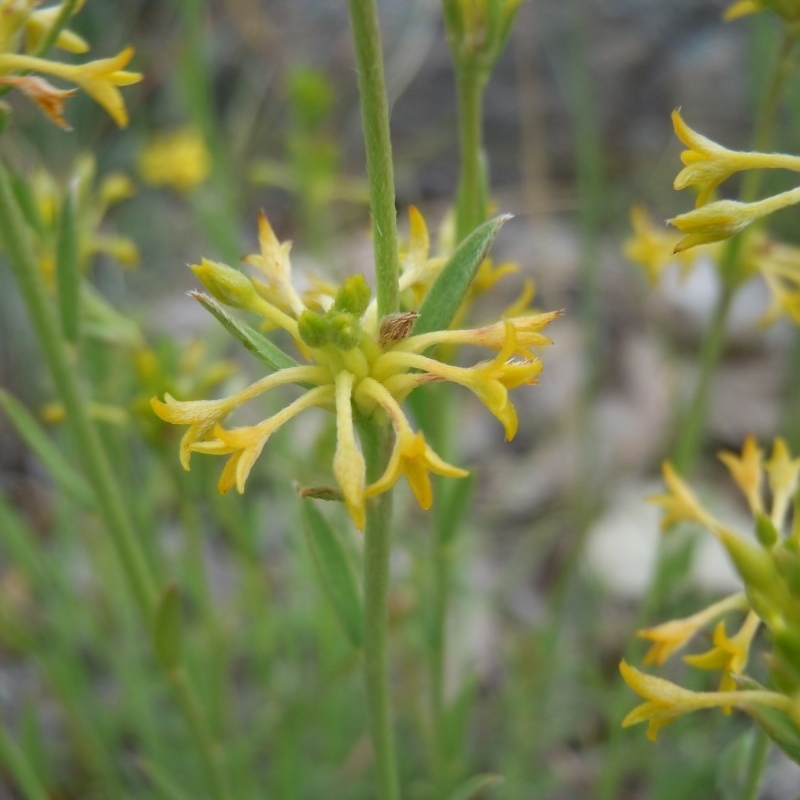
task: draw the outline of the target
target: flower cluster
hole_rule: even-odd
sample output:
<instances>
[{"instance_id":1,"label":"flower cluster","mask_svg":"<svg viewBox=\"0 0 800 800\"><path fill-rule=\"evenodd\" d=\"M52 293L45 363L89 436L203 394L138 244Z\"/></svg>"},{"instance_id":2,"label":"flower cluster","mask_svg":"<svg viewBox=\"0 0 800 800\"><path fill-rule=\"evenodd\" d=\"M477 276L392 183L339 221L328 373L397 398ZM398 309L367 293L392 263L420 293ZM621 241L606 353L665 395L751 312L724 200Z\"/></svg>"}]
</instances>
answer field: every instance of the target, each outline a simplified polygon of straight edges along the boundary
<instances>
[{"instance_id":1,"label":"flower cluster","mask_svg":"<svg viewBox=\"0 0 800 800\"><path fill-rule=\"evenodd\" d=\"M800 156L731 151L694 131L685 123L678 110L671 115L676 134L687 148L681 155L684 167L675 178L674 188L678 190L692 186L698 189L696 209L668 220L684 235L661 230L652 223L644 209L636 206L631 213L633 234L624 245L625 256L642 267L652 283L658 280L665 266L677 260L684 273L690 271L701 256L710 257L722 272L724 257L721 242L741 232L756 220L784 207L800 202L800 187L754 202L723 200L709 202L716 188L735 173L747 170L780 168L800 172ZM742 281L759 274L766 284L772 300L761 318L761 324L770 324L783 314L800 324L800 248L776 241L761 231L754 231L743 240L738 251L737 280Z\"/></svg>"},{"instance_id":2,"label":"flower cluster","mask_svg":"<svg viewBox=\"0 0 800 800\"><path fill-rule=\"evenodd\" d=\"M792 753L800 742L800 670L797 656L800 651L800 506L797 494L800 458L792 458L784 441L776 438L769 460L752 437L747 439L740 455L724 451L719 456L744 496L753 518L756 542L738 535L705 508L701 501L668 463L663 466L667 492L651 499L665 510L662 525L665 529L677 522L693 522L705 528L723 545L742 579L744 591L717 602L696 614L637 632L651 644L643 663L661 665L674 653L684 648L696 634L715 622L711 648L704 653L684 656L684 661L691 666L721 674L717 692L692 692L665 680L640 671L623 661L620 668L625 682L647 701L626 715L623 726L648 721L648 737L654 740L660 728L682 715L701 708L718 707L727 712L735 706L756 718L783 748ZM766 690L746 674L751 643L762 624L768 630L772 648L766 659L773 689ZM734 634L729 636L723 616L745 613Z\"/></svg>"},{"instance_id":3,"label":"flower cluster","mask_svg":"<svg viewBox=\"0 0 800 800\"><path fill-rule=\"evenodd\" d=\"M128 115L119 87L138 83L142 77L140 73L125 70L134 53L133 47L127 47L114 57L77 64L67 64L43 57L43 53L52 45L67 52L82 54L89 50L89 45L82 37L63 27L64 17L78 12L86 0L70 3L66 0L58 5L40 9L38 0L0 0L0 88L19 90L37 104L54 123L65 129L70 129L63 113L65 100L73 96L78 89L59 89L41 75L47 75L61 79L82 89L104 108L120 128L127 125Z\"/></svg>"},{"instance_id":4,"label":"flower cluster","mask_svg":"<svg viewBox=\"0 0 800 800\"><path fill-rule=\"evenodd\" d=\"M406 310L379 320L369 287L361 274L348 278L335 290L320 284L307 298L300 295L292 285L288 242L280 243L263 213L259 219L260 252L243 259L258 273L253 278L224 264L205 260L192 268L207 290L221 303L255 314L266 328L280 328L291 336L304 362L298 363L279 350L277 369L236 394L215 400L180 401L168 394L151 402L154 410L164 421L189 426L180 445L181 462L188 470L192 452L228 456L217 487L223 493L235 486L242 493L252 467L273 432L309 407L320 407L335 414L337 440L332 470L339 488L325 495L341 497L357 527L364 528L366 499L390 490L404 475L421 507L429 508L432 502L430 473L462 478L467 471L444 461L427 443L422 432L415 430L401 407L406 397L418 387L436 381L451 381L471 390L502 424L509 440L517 431L517 413L507 394L510 389L535 382L542 366L534 348L550 343L541 331L559 312L521 314L476 329L453 329L414 334L415 310ZM392 426L395 440L385 472L367 485L365 463L356 434L357 420L367 418ZM274 388L292 384L303 387L304 393L275 414L254 425L226 428L222 423L237 408ZM417 283L428 281L445 263L428 258L424 223L412 213L412 238L405 255L401 290L411 292ZM495 352L494 357L468 367L454 366L436 358L436 346L472 344Z\"/></svg>"},{"instance_id":5,"label":"flower cluster","mask_svg":"<svg viewBox=\"0 0 800 800\"><path fill-rule=\"evenodd\" d=\"M676 253L701 244L725 240L739 233L755 221L776 211L800 203L800 187L754 202L723 200L708 202L715 189L731 176L741 171L757 169L786 169L800 173L800 157L791 155L733 151L721 146L690 128L683 120L679 111L675 110L671 116L676 135L687 148L680 156L685 167L677 174L673 185L677 191L693 185L699 189L695 210L672 218L669 222L684 234L675 247Z\"/></svg>"}]
</instances>

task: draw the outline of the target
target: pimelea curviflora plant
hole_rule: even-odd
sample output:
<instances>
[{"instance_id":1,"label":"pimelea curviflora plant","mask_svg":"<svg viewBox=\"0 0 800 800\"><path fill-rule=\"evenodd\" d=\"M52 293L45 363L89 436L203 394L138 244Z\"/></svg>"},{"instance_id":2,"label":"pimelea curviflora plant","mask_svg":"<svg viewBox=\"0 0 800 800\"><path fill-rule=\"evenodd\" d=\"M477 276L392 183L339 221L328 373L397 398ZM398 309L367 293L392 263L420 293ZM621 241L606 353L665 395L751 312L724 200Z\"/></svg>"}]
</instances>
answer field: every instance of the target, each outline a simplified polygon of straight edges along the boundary
<instances>
[{"instance_id":1,"label":"pimelea curviflora plant","mask_svg":"<svg viewBox=\"0 0 800 800\"><path fill-rule=\"evenodd\" d=\"M370 709L372 741L377 765L378 797L391 800L400 796L390 714L387 654L387 622L392 489L404 476L421 508L428 510L434 502L431 474L454 478L466 477L467 471L449 462L409 417L402 404L419 387L433 383L459 384L473 393L502 424L507 440L516 434L518 421L509 391L536 382L542 366L535 349L550 343L541 331L559 314L525 311L529 297L525 293L514 314L476 328L449 328L466 301L474 296L473 282L481 269L485 286L504 273L487 259L488 249L507 216L486 220L485 176L476 171L480 163L480 94L509 31L518 2L444 3L449 39L456 55L463 100L469 103L464 174L456 210L456 245L448 257L429 257L428 231L420 214L412 209L410 242L401 252L396 235L393 176L378 21L374 1L349 3L356 52L369 182L375 258L375 297L364 275L351 275L338 286L321 286L304 296L293 286L288 242L280 242L263 212L258 223L260 252L244 259L252 274L206 258L192 268L209 294L194 293L195 298L272 371L237 393L214 400L184 400L167 395L152 400L153 411L166 422L188 426L180 445L180 460L188 470L193 453L226 456L217 487L222 494L234 487L244 493L250 471L275 431L310 407L321 407L335 415L336 445L330 469L333 485L302 488L306 520L316 538L329 542L328 555L318 558L323 580L336 587L330 595L352 644L363 648L365 685ZM355 528L364 532L363 601L352 574L337 568L345 559L330 554L339 538L311 503L313 498L343 501ZM303 393L279 411L254 424L230 427L225 422L240 407L277 387L299 385ZM263 329L282 329L294 341L294 352L285 352L227 308L253 315ZM445 360L461 344L488 350L488 357L464 368ZM446 776L438 775L437 785L450 792ZM449 394L439 394L436 402L446 405Z\"/></svg>"},{"instance_id":2,"label":"pimelea curviflora plant","mask_svg":"<svg viewBox=\"0 0 800 800\"><path fill-rule=\"evenodd\" d=\"M657 282L665 265L676 258L685 273L693 268L699 254L713 260L720 284L717 305L702 347L701 371L695 392L684 410L674 458L663 465L667 492L652 499L665 509L662 527L666 533L676 523L690 523L711 533L725 549L743 583L743 590L685 618L638 630L637 635L651 643L643 664L660 666L701 631L714 625L710 650L683 658L691 667L720 673L717 691L697 692L637 669L624 659L619 667L626 683L646 700L623 719L624 727L647 721L647 737L655 739L661 727L694 710L717 707L729 714L734 707L752 716L762 729L753 746L741 787L741 798L755 798L770 738L800 764L800 676L797 668L800 638L800 586L797 489L800 460L792 457L784 439L777 437L768 460L752 436L746 439L740 455L724 451L720 457L744 496L753 519L753 539L737 534L709 510L681 476L689 471L700 443L711 376L722 349L731 302L745 282L760 275L772 297L760 320L763 326L783 316L800 323L800 251L795 245L779 242L758 224L772 213L800 203L800 187L758 199L761 170L800 171L799 157L768 152L782 91L796 64L798 4L794 2L743 2L733 3L724 16L729 20L768 9L782 19L780 44L756 129L754 151L731 151L689 127L678 109L671 114L675 133L685 148L680 157L684 165L673 182L676 190L692 187L698 191L695 209L668 220L680 233L656 229L642 208L632 210L633 235L624 246L628 257L642 266L652 282ZM751 644L761 628L765 629L766 686L758 682L749 671ZM742 173L739 199L716 199L716 190L735 174ZM739 616L731 634L729 616Z\"/></svg>"}]
</instances>

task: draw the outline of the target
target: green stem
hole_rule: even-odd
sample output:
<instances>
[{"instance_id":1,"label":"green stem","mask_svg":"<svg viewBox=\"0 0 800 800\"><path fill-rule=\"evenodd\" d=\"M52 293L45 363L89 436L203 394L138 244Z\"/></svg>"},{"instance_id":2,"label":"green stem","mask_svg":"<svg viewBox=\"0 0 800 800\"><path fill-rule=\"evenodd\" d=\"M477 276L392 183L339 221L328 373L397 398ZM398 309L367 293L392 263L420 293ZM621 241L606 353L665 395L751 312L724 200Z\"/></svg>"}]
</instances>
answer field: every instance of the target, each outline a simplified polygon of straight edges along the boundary
<instances>
[{"instance_id":1,"label":"green stem","mask_svg":"<svg viewBox=\"0 0 800 800\"><path fill-rule=\"evenodd\" d=\"M459 124L460 167L459 183L456 201L456 243L460 242L486 219L485 182L483 172L482 151L483 93L486 81L484 71L469 58L456 61L458 110Z\"/></svg>"},{"instance_id":2,"label":"green stem","mask_svg":"<svg viewBox=\"0 0 800 800\"><path fill-rule=\"evenodd\" d=\"M182 712L189 725L189 729L193 736L196 748L201 757L201 763L212 794L219 800L232 800L232 795L224 776L221 745L210 733L203 710L196 693L184 670L179 668L167 673L173 693Z\"/></svg>"},{"instance_id":3,"label":"green stem","mask_svg":"<svg viewBox=\"0 0 800 800\"><path fill-rule=\"evenodd\" d=\"M752 742L746 768L745 779L741 796L741 800L757 800L759 788L770 749L770 739L762 728L757 727L755 731L755 737Z\"/></svg>"},{"instance_id":4,"label":"green stem","mask_svg":"<svg viewBox=\"0 0 800 800\"><path fill-rule=\"evenodd\" d=\"M391 532L392 492L387 492L368 501L365 532L364 557L364 676L370 719L370 727L377 769L380 800L399 800L400 795L392 724L388 677L388 603L390 583L389 567ZM366 422L359 426L367 468L367 480L373 480L381 475L388 456L391 432L388 427L378 428Z\"/></svg>"},{"instance_id":5,"label":"green stem","mask_svg":"<svg viewBox=\"0 0 800 800\"><path fill-rule=\"evenodd\" d=\"M684 473L690 469L699 451L705 422L712 376L724 346L727 320L732 300L735 294L735 288L726 284L722 288L710 323L702 343L700 357L700 369L693 395L680 416L680 426L677 443L673 455L673 461L678 471Z\"/></svg>"},{"instance_id":6,"label":"green stem","mask_svg":"<svg viewBox=\"0 0 800 800\"><path fill-rule=\"evenodd\" d=\"M433 739L432 754L434 780L438 794L443 796L448 789L449 773L446 739L445 674L447 647L446 627L452 560L452 545L444 538L445 530L443 525L436 524L433 557L432 626L430 645L430 695Z\"/></svg>"},{"instance_id":7,"label":"green stem","mask_svg":"<svg viewBox=\"0 0 800 800\"><path fill-rule=\"evenodd\" d=\"M16 782L19 790L26 800L47 800L51 796L40 780L30 763L25 756L23 752L13 740L4 727L0 727L0 763L4 765L5 769Z\"/></svg>"},{"instance_id":8,"label":"green stem","mask_svg":"<svg viewBox=\"0 0 800 800\"><path fill-rule=\"evenodd\" d=\"M793 52L798 40L798 33L787 25L781 28L781 38L775 63L766 91L765 97L759 112L753 139L753 150L766 151L770 146L781 99L789 79L796 66ZM749 170L743 175L740 196L741 202L750 202L755 199L763 176L763 170Z\"/></svg>"},{"instance_id":9,"label":"green stem","mask_svg":"<svg viewBox=\"0 0 800 800\"><path fill-rule=\"evenodd\" d=\"M376 278L377 305L379 318L397 311L399 307L398 277L399 273L394 181L388 109L377 7L375 0L349 0L349 10L357 64L363 131L365 143L372 220Z\"/></svg>"},{"instance_id":10,"label":"green stem","mask_svg":"<svg viewBox=\"0 0 800 800\"><path fill-rule=\"evenodd\" d=\"M131 585L144 619L149 621L156 604L156 585L130 522L98 432L89 416L88 403L83 394L70 352L60 334L59 323L46 293L25 222L14 199L9 176L4 165L0 163L0 231L11 266L49 368L66 411L66 418L81 446L84 466L121 562Z\"/></svg>"},{"instance_id":11,"label":"green stem","mask_svg":"<svg viewBox=\"0 0 800 800\"><path fill-rule=\"evenodd\" d=\"M217 615L203 551L203 536L197 508L197 498L193 496L187 474L182 471L174 473L181 525L184 538L184 557L187 579L196 602L204 615L210 652L203 653L203 677L207 679L207 695L205 704L212 727L219 732L223 729L227 715L226 689L227 659L228 650L226 633Z\"/></svg>"},{"instance_id":12,"label":"green stem","mask_svg":"<svg viewBox=\"0 0 800 800\"><path fill-rule=\"evenodd\" d=\"M233 262L239 259L241 252L239 239L238 212L241 206L241 197L233 176L237 173L233 167L231 150L226 141L213 97L213 83L208 60L208 38L204 26L205 3L200 0L181 0L180 4L186 35L186 44L179 63L179 70L188 112L194 126L200 131L211 154L212 172L210 186L201 187L191 196L192 210L201 223L211 244L219 250L223 257Z\"/></svg>"}]
</instances>

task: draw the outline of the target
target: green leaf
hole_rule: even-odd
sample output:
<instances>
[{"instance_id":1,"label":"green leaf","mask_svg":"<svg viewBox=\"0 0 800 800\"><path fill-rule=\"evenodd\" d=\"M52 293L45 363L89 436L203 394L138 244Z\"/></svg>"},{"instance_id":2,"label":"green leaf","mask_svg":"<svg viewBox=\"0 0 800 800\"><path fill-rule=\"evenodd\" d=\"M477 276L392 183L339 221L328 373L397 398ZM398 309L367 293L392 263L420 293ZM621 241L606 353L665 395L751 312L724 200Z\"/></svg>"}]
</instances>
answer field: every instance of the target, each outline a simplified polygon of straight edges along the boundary
<instances>
[{"instance_id":1,"label":"green leaf","mask_svg":"<svg viewBox=\"0 0 800 800\"><path fill-rule=\"evenodd\" d=\"M473 776L466 780L463 784L450 794L449 800L474 800L480 796L483 792L499 784L503 779L502 775L492 774L483 774Z\"/></svg>"},{"instance_id":2,"label":"green leaf","mask_svg":"<svg viewBox=\"0 0 800 800\"><path fill-rule=\"evenodd\" d=\"M20 436L42 462L55 482L71 498L88 509L93 509L96 505L94 493L87 482L79 475L75 468L47 435L32 414L17 400L5 390L0 389L0 407L5 413Z\"/></svg>"},{"instance_id":3,"label":"green leaf","mask_svg":"<svg viewBox=\"0 0 800 800\"><path fill-rule=\"evenodd\" d=\"M201 292L193 291L188 294L195 299L221 323L224 328L252 353L276 371L292 367L298 366L297 362L253 328L230 315L226 309L212 297Z\"/></svg>"},{"instance_id":4,"label":"green leaf","mask_svg":"<svg viewBox=\"0 0 800 800\"><path fill-rule=\"evenodd\" d=\"M361 648L363 640L363 606L361 592L353 565L348 553L340 531L331 526L327 519L321 514L312 501L307 501L302 503L302 513L306 538L320 582L329 598L349 640L357 648Z\"/></svg>"},{"instance_id":5,"label":"green leaf","mask_svg":"<svg viewBox=\"0 0 800 800\"><path fill-rule=\"evenodd\" d=\"M30 187L27 181L16 176L10 176L11 182L11 188L19 209L26 222L30 225L37 237L41 238L45 236L46 231L46 227L38 208L37 202L34 197Z\"/></svg>"},{"instance_id":6,"label":"green leaf","mask_svg":"<svg viewBox=\"0 0 800 800\"><path fill-rule=\"evenodd\" d=\"M25 521L9 503L4 496L0 494L0 529L2 536L3 554L16 565L20 566L36 588L46 592L48 588L53 588L54 578L58 579L60 574L53 576L47 568L43 559L43 550L35 535Z\"/></svg>"},{"instance_id":7,"label":"green leaf","mask_svg":"<svg viewBox=\"0 0 800 800\"><path fill-rule=\"evenodd\" d=\"M170 584L163 591L156 610L153 628L153 642L157 656L167 670L173 670L179 666L181 654L181 636L182 622L180 596L176 584Z\"/></svg>"},{"instance_id":8,"label":"green leaf","mask_svg":"<svg viewBox=\"0 0 800 800\"><path fill-rule=\"evenodd\" d=\"M450 481L443 499L445 506L440 515L437 515L437 524L440 528L440 535L443 545L449 545L462 528L462 524L467 513L471 507L471 503L476 481L474 471L464 478L454 481Z\"/></svg>"},{"instance_id":9,"label":"green leaf","mask_svg":"<svg viewBox=\"0 0 800 800\"><path fill-rule=\"evenodd\" d=\"M124 347L141 347L144 343L143 335L137 323L116 309L88 282L82 282L80 289L80 304L84 335L90 339Z\"/></svg>"},{"instance_id":10,"label":"green leaf","mask_svg":"<svg viewBox=\"0 0 800 800\"><path fill-rule=\"evenodd\" d=\"M176 785L171 777L170 777L159 767L157 767L151 760L142 759L138 762L147 777L160 794L169 800L186 800L186 796L185 791Z\"/></svg>"},{"instance_id":11,"label":"green leaf","mask_svg":"<svg viewBox=\"0 0 800 800\"><path fill-rule=\"evenodd\" d=\"M780 710L754 703L746 710L754 718L769 736L795 763L800 764L800 732L788 714Z\"/></svg>"},{"instance_id":12,"label":"green leaf","mask_svg":"<svg viewBox=\"0 0 800 800\"><path fill-rule=\"evenodd\" d=\"M464 239L437 278L426 295L412 330L413 335L446 329L455 315L470 285L479 266L486 256L499 230L512 216L507 214L496 217L482 224Z\"/></svg>"},{"instance_id":13,"label":"green leaf","mask_svg":"<svg viewBox=\"0 0 800 800\"><path fill-rule=\"evenodd\" d=\"M43 786L30 763L23 752L10 736L4 727L0 727L0 762L12 777L25 800L47 800L50 796L45 786Z\"/></svg>"},{"instance_id":14,"label":"green leaf","mask_svg":"<svg viewBox=\"0 0 800 800\"><path fill-rule=\"evenodd\" d=\"M71 185L63 200L58 221L58 236L56 254L57 293L62 332L66 340L74 344L78 341L80 313L80 282L75 204L75 187Z\"/></svg>"}]
</instances>

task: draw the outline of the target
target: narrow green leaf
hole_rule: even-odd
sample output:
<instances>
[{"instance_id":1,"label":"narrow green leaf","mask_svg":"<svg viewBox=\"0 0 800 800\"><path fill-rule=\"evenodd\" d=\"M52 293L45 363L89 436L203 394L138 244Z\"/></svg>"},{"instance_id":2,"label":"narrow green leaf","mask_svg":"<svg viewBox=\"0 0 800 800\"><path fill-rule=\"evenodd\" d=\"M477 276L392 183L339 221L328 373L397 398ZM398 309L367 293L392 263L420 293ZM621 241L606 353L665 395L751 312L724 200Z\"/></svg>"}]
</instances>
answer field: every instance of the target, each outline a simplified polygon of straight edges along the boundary
<instances>
[{"instance_id":1,"label":"narrow green leaf","mask_svg":"<svg viewBox=\"0 0 800 800\"><path fill-rule=\"evenodd\" d=\"M0 540L3 546L3 555L9 558L12 563L22 568L28 578L36 588L46 590L53 586L53 577L46 567L42 557L43 551L37 538L23 519L18 513L8 502L4 496L0 495Z\"/></svg>"},{"instance_id":2,"label":"narrow green leaf","mask_svg":"<svg viewBox=\"0 0 800 800\"><path fill-rule=\"evenodd\" d=\"M17 400L5 390L0 389L0 407L5 413L20 436L42 462L57 485L74 500L90 510L95 507L95 496L89 485L47 435L32 414Z\"/></svg>"},{"instance_id":3,"label":"narrow green leaf","mask_svg":"<svg viewBox=\"0 0 800 800\"><path fill-rule=\"evenodd\" d=\"M800 734L796 726L789 716L781 710L754 703L748 709L748 713L755 719L767 734L784 752L795 763L800 764Z\"/></svg>"},{"instance_id":4,"label":"narrow green leaf","mask_svg":"<svg viewBox=\"0 0 800 800\"><path fill-rule=\"evenodd\" d=\"M80 275L78 259L76 212L76 191L74 186L70 186L63 199L58 222L58 236L56 254L57 291L62 333L66 340L74 344L78 341L80 310Z\"/></svg>"},{"instance_id":5,"label":"narrow green leaf","mask_svg":"<svg viewBox=\"0 0 800 800\"><path fill-rule=\"evenodd\" d=\"M503 779L502 775L492 774L482 774L473 776L468 779L449 796L449 800L474 800L480 796L483 792L499 784Z\"/></svg>"},{"instance_id":6,"label":"narrow green leaf","mask_svg":"<svg viewBox=\"0 0 800 800\"><path fill-rule=\"evenodd\" d=\"M441 514L437 514L437 520L441 530L441 539L444 544L450 544L458 532L463 529L462 524L467 513L471 507L471 502L475 484L475 474L473 472L464 478L449 482L443 501L446 505Z\"/></svg>"},{"instance_id":7,"label":"narrow green leaf","mask_svg":"<svg viewBox=\"0 0 800 800\"><path fill-rule=\"evenodd\" d=\"M499 230L512 216L507 214L496 217L482 224L464 239L429 290L420 309L420 313L412 329L412 335L419 334L446 329L455 315L470 285L479 266L487 254Z\"/></svg>"},{"instance_id":8,"label":"narrow green leaf","mask_svg":"<svg viewBox=\"0 0 800 800\"><path fill-rule=\"evenodd\" d=\"M325 517L321 514L312 501L302 502L302 510L305 534L317 573L324 590L328 596L350 642L357 648L361 647L363 640L363 606L361 593L353 565L339 531L331 526Z\"/></svg>"},{"instance_id":9,"label":"narrow green leaf","mask_svg":"<svg viewBox=\"0 0 800 800\"><path fill-rule=\"evenodd\" d=\"M192 291L188 294L195 299L221 323L224 328L252 353L276 371L291 367L298 366L297 362L253 328L232 316L228 312L220 303L210 296L196 291Z\"/></svg>"},{"instance_id":10,"label":"narrow green leaf","mask_svg":"<svg viewBox=\"0 0 800 800\"><path fill-rule=\"evenodd\" d=\"M141 347L144 342L142 331L134 320L126 316L109 303L104 297L87 282L82 282L80 289L80 302L83 332L87 338L108 343L116 346L129 347Z\"/></svg>"},{"instance_id":11,"label":"narrow green leaf","mask_svg":"<svg viewBox=\"0 0 800 800\"><path fill-rule=\"evenodd\" d=\"M171 777L165 774L161 767L157 767L153 762L144 759L140 759L139 763L146 776L161 795L168 800L186 800L186 792L176 785Z\"/></svg>"},{"instance_id":12,"label":"narrow green leaf","mask_svg":"<svg viewBox=\"0 0 800 800\"><path fill-rule=\"evenodd\" d=\"M12 192L22 215L38 237L43 237L45 234L46 227L38 208L37 203L33 196L31 188L26 180L13 175L10 178Z\"/></svg>"},{"instance_id":13,"label":"narrow green leaf","mask_svg":"<svg viewBox=\"0 0 800 800\"><path fill-rule=\"evenodd\" d=\"M18 788L25 800L49 800L50 796L46 788L40 781L33 768L22 751L10 736L4 727L0 727L0 761L16 783Z\"/></svg>"},{"instance_id":14,"label":"narrow green leaf","mask_svg":"<svg viewBox=\"0 0 800 800\"><path fill-rule=\"evenodd\" d=\"M153 627L153 640L156 653L159 659L167 670L173 670L179 666L181 655L181 635L182 621L180 597L178 587L174 584L170 584L163 590L156 609Z\"/></svg>"}]
</instances>

